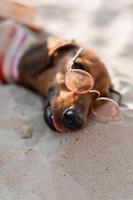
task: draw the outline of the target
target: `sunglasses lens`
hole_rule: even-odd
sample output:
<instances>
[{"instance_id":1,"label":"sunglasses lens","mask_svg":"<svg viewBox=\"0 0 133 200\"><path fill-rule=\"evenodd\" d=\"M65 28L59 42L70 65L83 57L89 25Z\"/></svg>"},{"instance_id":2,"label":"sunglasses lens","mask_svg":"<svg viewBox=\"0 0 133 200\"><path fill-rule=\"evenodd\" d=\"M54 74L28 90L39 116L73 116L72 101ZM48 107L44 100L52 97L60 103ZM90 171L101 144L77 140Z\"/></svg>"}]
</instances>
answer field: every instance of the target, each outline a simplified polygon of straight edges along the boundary
<instances>
[{"instance_id":1,"label":"sunglasses lens","mask_svg":"<svg viewBox=\"0 0 133 200\"><path fill-rule=\"evenodd\" d=\"M119 111L119 107L117 103L113 100L108 98L100 97L102 98L98 98L92 106L92 113L97 117L104 117L112 119L118 116Z\"/></svg>"},{"instance_id":2,"label":"sunglasses lens","mask_svg":"<svg viewBox=\"0 0 133 200\"><path fill-rule=\"evenodd\" d=\"M75 93L85 93L89 91L93 88L94 84L94 81L92 77L88 72L82 70L76 69L72 69L74 70L69 71L66 76L65 79L65 84L67 88L71 91Z\"/></svg>"}]
</instances>

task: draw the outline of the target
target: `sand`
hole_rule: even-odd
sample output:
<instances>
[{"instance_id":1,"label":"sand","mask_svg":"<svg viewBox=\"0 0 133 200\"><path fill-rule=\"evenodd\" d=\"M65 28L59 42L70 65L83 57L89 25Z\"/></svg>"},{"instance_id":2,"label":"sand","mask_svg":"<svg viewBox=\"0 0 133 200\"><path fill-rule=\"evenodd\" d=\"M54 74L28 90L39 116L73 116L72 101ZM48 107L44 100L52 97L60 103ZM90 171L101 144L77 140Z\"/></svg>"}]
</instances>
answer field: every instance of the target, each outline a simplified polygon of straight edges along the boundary
<instances>
[{"instance_id":1,"label":"sand","mask_svg":"<svg viewBox=\"0 0 133 200\"><path fill-rule=\"evenodd\" d=\"M123 96L123 105L120 109L120 116L115 122L111 122L104 124L98 122L91 118L88 119L88 123L85 129L73 134L62 135L55 133L49 129L43 120L43 100L38 96L21 87L15 85L3 86L0 87L0 200L98 200L133 200L133 100L133 80L132 76L133 72L133 42L132 38L133 28L132 24L133 12L133 1L125 0L110 1L102 0L84 1L75 0L71 2L66 0L44 0L42 1L33 1L38 7L40 15L43 16L44 23L48 30L63 37L73 37L86 46L94 50L105 62L111 74L116 89L120 91Z\"/></svg>"}]
</instances>

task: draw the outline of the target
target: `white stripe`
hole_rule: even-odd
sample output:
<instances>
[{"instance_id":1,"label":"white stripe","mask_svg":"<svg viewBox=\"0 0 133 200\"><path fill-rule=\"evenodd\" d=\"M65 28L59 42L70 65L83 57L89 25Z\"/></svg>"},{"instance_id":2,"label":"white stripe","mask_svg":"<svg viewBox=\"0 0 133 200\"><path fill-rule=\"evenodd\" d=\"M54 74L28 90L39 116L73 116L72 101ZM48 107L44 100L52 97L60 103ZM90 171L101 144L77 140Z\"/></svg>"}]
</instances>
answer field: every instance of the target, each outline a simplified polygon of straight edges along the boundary
<instances>
[{"instance_id":1,"label":"white stripe","mask_svg":"<svg viewBox=\"0 0 133 200\"><path fill-rule=\"evenodd\" d=\"M5 44L8 37L10 30L11 32L11 28L13 25L13 21L9 20L7 20L5 21L0 23L0 53L1 55L4 51L5 49L5 45L7 44Z\"/></svg>"},{"instance_id":2,"label":"white stripe","mask_svg":"<svg viewBox=\"0 0 133 200\"><path fill-rule=\"evenodd\" d=\"M14 56L14 52L17 50L18 46L24 35L22 30L17 30L17 31L13 38L11 38L11 44L7 50L7 53L4 59L3 68L3 73L5 78L7 82L11 82L12 81L11 72L10 74L11 70L10 70L13 54Z\"/></svg>"}]
</instances>

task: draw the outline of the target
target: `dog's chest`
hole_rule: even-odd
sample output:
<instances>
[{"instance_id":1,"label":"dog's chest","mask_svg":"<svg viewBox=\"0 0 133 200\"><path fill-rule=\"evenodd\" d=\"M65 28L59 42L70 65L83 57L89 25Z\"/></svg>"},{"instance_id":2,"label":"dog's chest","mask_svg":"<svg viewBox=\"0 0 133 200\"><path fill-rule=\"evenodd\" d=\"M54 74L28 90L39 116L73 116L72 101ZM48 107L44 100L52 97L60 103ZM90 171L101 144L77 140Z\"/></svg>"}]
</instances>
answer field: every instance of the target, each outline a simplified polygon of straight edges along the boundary
<instances>
[{"instance_id":1,"label":"dog's chest","mask_svg":"<svg viewBox=\"0 0 133 200\"><path fill-rule=\"evenodd\" d=\"M21 58L26 51L33 42L34 40L34 36L32 32L27 28L10 20L4 20L0 25L0 83L8 83L16 81L18 78L18 72L17 67L18 69L19 62Z\"/></svg>"}]
</instances>

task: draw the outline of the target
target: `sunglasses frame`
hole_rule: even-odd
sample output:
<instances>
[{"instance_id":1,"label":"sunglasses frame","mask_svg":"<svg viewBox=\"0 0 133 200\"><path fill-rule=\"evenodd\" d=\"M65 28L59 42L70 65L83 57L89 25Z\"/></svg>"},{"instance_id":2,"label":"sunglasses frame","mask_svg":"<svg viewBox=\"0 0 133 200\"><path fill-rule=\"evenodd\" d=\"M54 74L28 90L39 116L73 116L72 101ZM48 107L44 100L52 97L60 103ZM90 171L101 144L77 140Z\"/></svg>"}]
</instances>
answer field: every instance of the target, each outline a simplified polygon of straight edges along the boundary
<instances>
[{"instance_id":1,"label":"sunglasses frame","mask_svg":"<svg viewBox=\"0 0 133 200\"><path fill-rule=\"evenodd\" d=\"M93 107L93 105L97 102L102 100L103 101L107 101L112 102L112 103L116 108L117 111L115 115L113 116L109 116L108 118L112 119L116 118L118 116L119 110L119 106L117 102L112 99L105 97L100 97L96 98L92 106L91 105L91 110L92 114L96 117L100 117L98 116L103 117L107 118L107 117L108 116L100 115L98 114Z\"/></svg>"},{"instance_id":2,"label":"sunglasses frame","mask_svg":"<svg viewBox=\"0 0 133 200\"><path fill-rule=\"evenodd\" d=\"M100 97L100 92L96 90L92 90L92 89L94 85L94 80L92 76L86 71L84 71L81 69L73 69L72 66L77 63L75 63L76 60L83 50L83 48L80 48L77 52L75 56L73 58L71 63L68 67L68 69L69 69L71 70L67 72L65 79L66 79L67 75L71 72L77 71L75 72L81 72L82 74L82 71L91 78L92 82L92 86L88 90L80 92L74 92L75 93L82 94L87 93L91 94L95 93L96 94L96 98L92 106L91 105L91 110L92 114L96 117L97 117L101 116L97 114L93 108L93 105L97 102L102 100L104 101L108 101L112 102L112 103L116 108L116 113L115 115L111 117L110 115L109 118L112 119L118 116L119 110L119 106L117 102L112 99L111 99L107 97ZM67 87L67 83L66 86L69 90L73 92L68 86Z\"/></svg>"},{"instance_id":3,"label":"sunglasses frame","mask_svg":"<svg viewBox=\"0 0 133 200\"><path fill-rule=\"evenodd\" d=\"M72 58L72 62L71 62L69 66L68 64L68 72L66 73L65 80L65 84L67 88L71 91L75 93L82 94L86 93L92 90L92 89L94 85L94 80L92 76L88 72L81 69L73 69L72 66L77 63L75 62L76 60L83 50L83 48L80 48L77 52L75 56ZM66 82L67 77L71 72L75 72L79 73L80 71L80 73L85 75L89 77L91 81L91 83L90 88L84 91L78 91L78 92L71 90L71 88L66 84L67 80Z\"/></svg>"}]
</instances>

